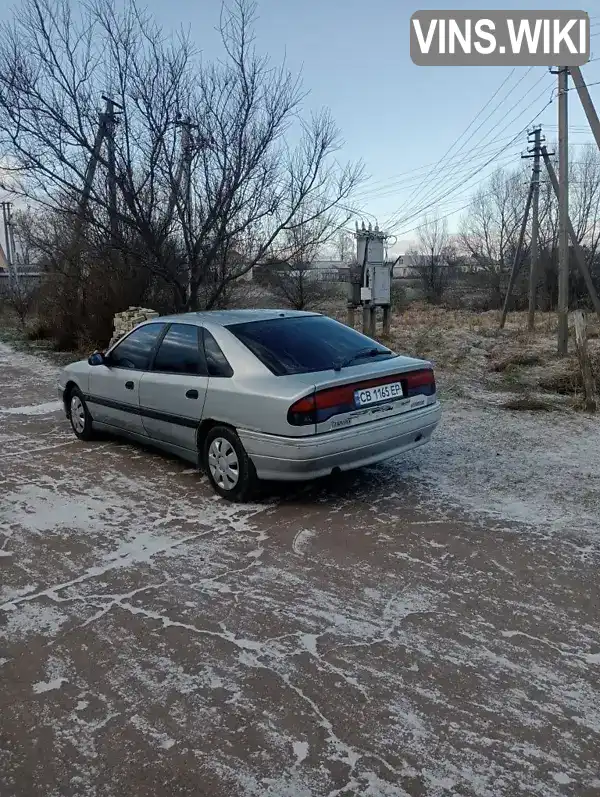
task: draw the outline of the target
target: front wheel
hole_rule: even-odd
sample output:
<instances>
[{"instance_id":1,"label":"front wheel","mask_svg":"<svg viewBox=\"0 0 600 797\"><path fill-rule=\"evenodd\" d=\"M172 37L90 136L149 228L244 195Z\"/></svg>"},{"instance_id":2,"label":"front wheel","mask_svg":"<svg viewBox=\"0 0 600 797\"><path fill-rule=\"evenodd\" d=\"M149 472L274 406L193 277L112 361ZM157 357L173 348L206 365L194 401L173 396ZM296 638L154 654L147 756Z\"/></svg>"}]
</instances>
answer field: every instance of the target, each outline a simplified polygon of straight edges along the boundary
<instances>
[{"instance_id":1,"label":"front wheel","mask_svg":"<svg viewBox=\"0 0 600 797\"><path fill-rule=\"evenodd\" d=\"M243 502L249 500L255 493L258 481L254 466L235 431L227 427L219 426L211 428L205 440L203 451L203 465L213 489L226 500Z\"/></svg>"},{"instance_id":2,"label":"front wheel","mask_svg":"<svg viewBox=\"0 0 600 797\"><path fill-rule=\"evenodd\" d=\"M74 388L69 396L68 409L69 417L74 434L80 439L86 441L91 440L93 436L92 419L82 394L78 388Z\"/></svg>"}]
</instances>

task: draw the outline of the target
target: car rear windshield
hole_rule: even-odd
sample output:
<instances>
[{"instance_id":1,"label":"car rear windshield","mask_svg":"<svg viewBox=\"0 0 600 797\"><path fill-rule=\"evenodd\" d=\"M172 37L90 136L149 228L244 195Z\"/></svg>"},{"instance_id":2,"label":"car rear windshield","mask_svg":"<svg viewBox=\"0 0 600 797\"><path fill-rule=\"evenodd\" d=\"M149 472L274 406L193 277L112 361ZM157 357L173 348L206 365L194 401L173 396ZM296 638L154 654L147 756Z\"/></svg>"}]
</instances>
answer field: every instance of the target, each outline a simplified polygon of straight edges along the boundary
<instances>
[{"instance_id":1,"label":"car rear windshield","mask_svg":"<svg viewBox=\"0 0 600 797\"><path fill-rule=\"evenodd\" d=\"M266 366L277 376L329 370L361 353L351 365L362 364L368 361L396 356L369 338L334 320L324 316L301 316L281 318L230 325L228 329ZM380 354L373 355L373 349L381 350Z\"/></svg>"}]
</instances>

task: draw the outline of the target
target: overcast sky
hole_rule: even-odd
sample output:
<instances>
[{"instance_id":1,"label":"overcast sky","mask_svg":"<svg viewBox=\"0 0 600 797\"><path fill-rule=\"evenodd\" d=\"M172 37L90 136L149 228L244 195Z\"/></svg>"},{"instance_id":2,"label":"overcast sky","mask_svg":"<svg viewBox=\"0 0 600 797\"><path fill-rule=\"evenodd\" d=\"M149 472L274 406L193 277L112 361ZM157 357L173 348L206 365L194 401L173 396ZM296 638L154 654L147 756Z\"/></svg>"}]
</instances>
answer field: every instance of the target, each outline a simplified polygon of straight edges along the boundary
<instances>
[{"instance_id":1,"label":"overcast sky","mask_svg":"<svg viewBox=\"0 0 600 797\"><path fill-rule=\"evenodd\" d=\"M401 238L422 219L418 209L430 204L441 216L465 204L472 189L498 164L519 164L519 154L527 144L525 134L507 148L510 140L549 102L557 78L541 67L523 68L477 67L434 68L414 66L409 55L409 18L414 11L430 8L523 9L523 2L478 0L473 3L422 0L418 4L404 0L345 0L258 0L257 47L279 61L284 58L291 69L301 70L308 90L307 109L328 105L345 138L344 157L364 160L371 179L359 200L366 213L376 217L381 225L389 225ZM149 7L166 28L180 23L189 28L208 58L218 53L217 25L220 0L193 2L189 0L149 0ZM571 101L572 142L578 146L592 139L574 92ZM592 50L600 57L600 0L590 0L581 6L593 17ZM535 121L545 126L547 138L555 137L557 104L555 99ZM500 92L436 170L431 168L454 143L501 85ZM600 80L600 59L582 68L588 84ZM570 2L546 0L526 3L527 8L569 8ZM467 143L466 139L491 111L492 115ZM589 88L600 108L600 85ZM495 152L499 155L489 166L474 174ZM449 216L451 227L457 223L457 215Z\"/></svg>"},{"instance_id":2,"label":"overcast sky","mask_svg":"<svg viewBox=\"0 0 600 797\"><path fill-rule=\"evenodd\" d=\"M459 7L463 9L524 8L522 1L477 0L473 3L449 3L444 0L422 0L418 4L401 0L301 0L258 0L257 47L278 62L285 58L290 69L302 72L305 87L310 93L305 103L306 110L329 106L346 142L341 155L347 159L363 159L370 179L359 197L366 221L373 218L402 239L410 238L425 209L443 215L464 207L472 190L498 165L519 165L519 155L526 145L525 133L510 146L510 141L549 101L557 80L546 68L454 67L416 67L409 56L409 18L415 10ZM220 56L217 26L221 0L147 0L148 7L165 29L187 28L207 59ZM571 140L577 147L592 139L575 92L570 96ZM600 0L589 0L581 6L592 18L592 58L600 56ZM543 125L549 140L556 135L556 98L535 120ZM588 85L600 80L600 58L582 68ZM544 0L525 4L527 8L568 8L572 2ZM456 146L458 138L499 88L494 99ZM589 89L600 110L600 84ZM459 215L456 211L447 221L455 228ZM453 146L451 153L433 170L432 166ZM497 153L488 167L480 168Z\"/></svg>"}]
</instances>

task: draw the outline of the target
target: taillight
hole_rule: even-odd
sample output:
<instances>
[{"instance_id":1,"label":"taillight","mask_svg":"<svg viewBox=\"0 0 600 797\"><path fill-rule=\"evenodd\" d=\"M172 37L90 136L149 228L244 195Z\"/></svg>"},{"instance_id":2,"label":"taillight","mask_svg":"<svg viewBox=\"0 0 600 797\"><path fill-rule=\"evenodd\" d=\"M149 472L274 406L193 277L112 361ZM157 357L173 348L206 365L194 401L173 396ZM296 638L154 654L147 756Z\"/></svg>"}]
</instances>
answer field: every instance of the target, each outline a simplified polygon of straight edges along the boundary
<instances>
[{"instance_id":1,"label":"taillight","mask_svg":"<svg viewBox=\"0 0 600 797\"><path fill-rule=\"evenodd\" d=\"M312 425L316 424L316 407L314 393L297 401L289 408L287 417L288 423L295 426Z\"/></svg>"},{"instance_id":2,"label":"taillight","mask_svg":"<svg viewBox=\"0 0 600 797\"><path fill-rule=\"evenodd\" d=\"M418 394L433 395L436 390L434 373L432 369L424 369L416 371L408 372L356 382L342 386L324 389L297 401L288 410L288 422L293 426L309 425L323 422L335 415L351 412L357 409L354 397L356 391L396 382L401 382L403 390L403 398L409 398Z\"/></svg>"},{"instance_id":3,"label":"taillight","mask_svg":"<svg viewBox=\"0 0 600 797\"><path fill-rule=\"evenodd\" d=\"M424 387L432 387L431 393L435 392L435 379L433 370L427 369L407 373L405 378L407 391L413 391L417 388ZM423 392L418 390L414 392Z\"/></svg>"}]
</instances>

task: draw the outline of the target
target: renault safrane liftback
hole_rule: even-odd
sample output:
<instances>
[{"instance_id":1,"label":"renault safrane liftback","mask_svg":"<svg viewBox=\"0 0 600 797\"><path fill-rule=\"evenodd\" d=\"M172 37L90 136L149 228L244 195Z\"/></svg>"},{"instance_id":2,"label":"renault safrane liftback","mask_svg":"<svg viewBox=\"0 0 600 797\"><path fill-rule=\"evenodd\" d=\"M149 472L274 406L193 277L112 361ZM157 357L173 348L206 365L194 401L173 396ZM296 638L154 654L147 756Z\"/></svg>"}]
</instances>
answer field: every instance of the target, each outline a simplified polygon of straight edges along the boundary
<instances>
[{"instance_id":1,"label":"renault safrane liftback","mask_svg":"<svg viewBox=\"0 0 600 797\"><path fill-rule=\"evenodd\" d=\"M59 377L58 392L77 438L88 440L100 429L152 444L203 467L215 491L229 500L248 500L259 480L306 480L375 463L428 443L441 417L432 363L398 354L341 323L318 313L271 310L228 310L166 316L141 323L105 352L67 366Z\"/></svg>"}]
</instances>

